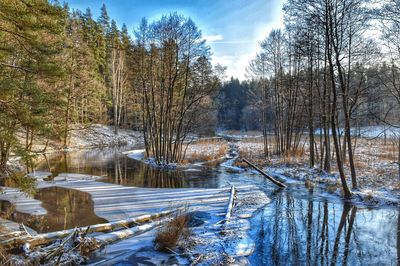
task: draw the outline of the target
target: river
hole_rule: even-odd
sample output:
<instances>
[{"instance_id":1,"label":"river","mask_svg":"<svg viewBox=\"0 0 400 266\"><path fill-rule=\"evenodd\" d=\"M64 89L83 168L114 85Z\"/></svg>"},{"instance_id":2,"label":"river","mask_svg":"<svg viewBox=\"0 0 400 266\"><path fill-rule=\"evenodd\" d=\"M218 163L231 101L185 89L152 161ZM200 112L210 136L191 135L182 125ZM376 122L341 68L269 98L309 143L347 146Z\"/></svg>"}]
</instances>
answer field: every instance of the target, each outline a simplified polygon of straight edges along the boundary
<instances>
[{"instance_id":1,"label":"river","mask_svg":"<svg viewBox=\"0 0 400 266\"><path fill-rule=\"evenodd\" d=\"M400 221L399 210L394 207L370 208L363 206L355 206L344 202L335 196L317 188L307 189L302 182L289 182L286 190L277 189L269 182L262 177L252 172L227 169L219 165L211 167L197 167L179 170L165 170L155 169L130 158L120 152L129 148L114 149L84 150L54 155L40 163L36 170L52 172L55 177L58 173L77 173L103 176L102 181L120 184L128 186L169 188L194 187L211 188L226 186L233 180L248 184L256 184L261 187L271 199L271 203L258 210L252 218L250 235L256 242L255 252L249 258L252 265L372 265L400 265ZM65 189L52 188L39 191L36 197L42 201L49 214L37 221L28 225L39 231L43 232L102 222L102 218L96 216L93 211L93 206L86 194ZM18 215L13 216L18 220Z\"/></svg>"}]
</instances>

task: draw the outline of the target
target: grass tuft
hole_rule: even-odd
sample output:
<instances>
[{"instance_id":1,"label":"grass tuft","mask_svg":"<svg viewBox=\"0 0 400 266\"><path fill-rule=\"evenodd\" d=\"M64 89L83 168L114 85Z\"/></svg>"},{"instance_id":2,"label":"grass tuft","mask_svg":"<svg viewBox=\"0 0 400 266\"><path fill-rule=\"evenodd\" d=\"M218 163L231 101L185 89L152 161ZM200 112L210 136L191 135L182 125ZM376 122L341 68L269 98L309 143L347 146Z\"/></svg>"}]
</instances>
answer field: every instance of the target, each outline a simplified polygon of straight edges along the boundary
<instances>
[{"instance_id":1,"label":"grass tuft","mask_svg":"<svg viewBox=\"0 0 400 266\"><path fill-rule=\"evenodd\" d=\"M173 219L166 223L157 230L155 241L154 239L156 249L159 250L166 251L171 250L178 247L183 247L189 238L191 234L190 229L188 226L190 218L186 211L179 211Z\"/></svg>"}]
</instances>

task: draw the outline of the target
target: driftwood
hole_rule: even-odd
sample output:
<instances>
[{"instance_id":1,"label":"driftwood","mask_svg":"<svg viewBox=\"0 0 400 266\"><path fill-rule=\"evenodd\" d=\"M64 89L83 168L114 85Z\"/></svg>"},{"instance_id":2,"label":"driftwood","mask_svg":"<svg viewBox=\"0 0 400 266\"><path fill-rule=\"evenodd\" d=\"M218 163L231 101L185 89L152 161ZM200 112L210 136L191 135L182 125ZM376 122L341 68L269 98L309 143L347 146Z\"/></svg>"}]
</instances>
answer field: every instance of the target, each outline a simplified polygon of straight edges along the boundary
<instances>
[{"instance_id":1,"label":"driftwood","mask_svg":"<svg viewBox=\"0 0 400 266\"><path fill-rule=\"evenodd\" d=\"M16 259L15 263L11 262L11 266L15 264L20 265L22 261L24 266L25 264L34 265L79 265L86 262L90 253L100 247L95 239L87 236L89 230L83 231L76 228L63 239L58 239L53 243L47 246L34 249L30 249L29 244L25 244L24 247L25 254L14 257Z\"/></svg>"},{"instance_id":2,"label":"driftwood","mask_svg":"<svg viewBox=\"0 0 400 266\"><path fill-rule=\"evenodd\" d=\"M110 244L114 242L128 238L134 236L144 233L157 227L168 220L170 219L166 218L158 221L156 221L142 225L137 226L130 228L125 229L104 234L100 235L94 237L94 239L98 241L100 247Z\"/></svg>"},{"instance_id":3,"label":"driftwood","mask_svg":"<svg viewBox=\"0 0 400 266\"><path fill-rule=\"evenodd\" d=\"M267 174L252 163L251 162L244 158L241 159L250 166L254 168L254 169L265 177L269 180L276 185L281 188L285 188L288 187L284 184L275 179L271 176Z\"/></svg>"},{"instance_id":4,"label":"driftwood","mask_svg":"<svg viewBox=\"0 0 400 266\"><path fill-rule=\"evenodd\" d=\"M234 205L234 201L236 192L235 188L232 184L229 200L228 202L227 211L225 217L225 221L228 221L230 219L233 209Z\"/></svg>"},{"instance_id":5,"label":"driftwood","mask_svg":"<svg viewBox=\"0 0 400 266\"><path fill-rule=\"evenodd\" d=\"M75 229L69 229L65 230L40 234L33 236L25 236L17 237L6 240L0 242L0 245L6 248L14 248L28 243L31 248L39 245L43 245L48 244L57 239L67 236L77 230ZM128 227L134 224L139 224L143 223L169 215L175 212L177 210L170 210L150 215L144 215L123 220L116 221L108 223L98 224L85 227L77 228L83 231L87 231L87 233L102 232L111 231L118 228Z\"/></svg>"},{"instance_id":6,"label":"driftwood","mask_svg":"<svg viewBox=\"0 0 400 266\"><path fill-rule=\"evenodd\" d=\"M224 219L221 220L214 224L214 226L219 226L222 224L226 223L230 218L233 210L235 198L236 198L236 188L232 185L231 187L229 200L228 201L227 210Z\"/></svg>"}]
</instances>

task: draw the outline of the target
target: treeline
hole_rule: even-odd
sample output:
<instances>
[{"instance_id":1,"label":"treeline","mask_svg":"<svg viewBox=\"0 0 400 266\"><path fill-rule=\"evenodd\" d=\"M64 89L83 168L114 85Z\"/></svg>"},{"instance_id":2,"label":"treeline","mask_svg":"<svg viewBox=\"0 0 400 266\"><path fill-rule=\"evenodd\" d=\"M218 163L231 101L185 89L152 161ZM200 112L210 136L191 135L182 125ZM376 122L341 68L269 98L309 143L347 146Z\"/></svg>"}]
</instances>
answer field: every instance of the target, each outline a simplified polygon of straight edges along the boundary
<instances>
[{"instance_id":1,"label":"treeline","mask_svg":"<svg viewBox=\"0 0 400 266\"><path fill-rule=\"evenodd\" d=\"M354 145L352 128L364 125L391 125L396 126L400 125L399 43L400 1L390 0L378 6L369 1L361 0L288 0L285 5L285 29L274 30L260 43L261 51L249 66L249 72L258 86L259 110L262 118L261 128L264 134L265 152L266 158L272 154L284 154L297 149L302 136L305 132L308 140L310 167L318 164L320 168L330 172L333 158L339 173L345 197L351 197L351 191L346 178L347 174L351 176L351 188L357 189L357 179L354 158ZM350 173L344 173L344 164L348 160Z\"/></svg>"},{"instance_id":2,"label":"treeline","mask_svg":"<svg viewBox=\"0 0 400 266\"><path fill-rule=\"evenodd\" d=\"M223 83L218 92L218 97L216 98L217 106L218 130L224 130L228 129L231 130L259 130L261 118L259 109L257 106L257 96L257 84L253 81L240 81L237 79L232 77L229 81Z\"/></svg>"},{"instance_id":3,"label":"treeline","mask_svg":"<svg viewBox=\"0 0 400 266\"><path fill-rule=\"evenodd\" d=\"M202 116L194 114L199 110L206 110L201 113L205 118L212 103L210 97L220 83L215 70L211 65L209 49L193 21L176 14L165 15L158 21L149 23L144 19L132 38L124 24L119 30L115 21L110 18L104 5L99 18L94 19L89 8L84 12L77 10L70 10L68 6L43 0L5 0L0 3L0 172L5 172L10 153L22 156L28 164L34 141L38 138L58 140L67 148L71 131L96 123L112 125L117 134L119 128L130 128L144 131L148 155L155 156L157 163L168 163L182 160L182 143L190 131L208 129L203 127L198 129Z\"/></svg>"}]
</instances>

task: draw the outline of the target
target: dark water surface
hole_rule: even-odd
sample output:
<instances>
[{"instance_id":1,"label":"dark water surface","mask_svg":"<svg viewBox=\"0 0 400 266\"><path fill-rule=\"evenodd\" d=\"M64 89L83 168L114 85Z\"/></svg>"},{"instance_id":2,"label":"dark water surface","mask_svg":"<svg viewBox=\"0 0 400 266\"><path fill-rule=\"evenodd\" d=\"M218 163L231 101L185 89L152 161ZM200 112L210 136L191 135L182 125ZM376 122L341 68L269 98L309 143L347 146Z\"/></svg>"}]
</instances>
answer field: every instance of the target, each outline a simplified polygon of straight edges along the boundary
<instances>
[{"instance_id":1,"label":"dark water surface","mask_svg":"<svg viewBox=\"0 0 400 266\"><path fill-rule=\"evenodd\" d=\"M398 265L400 253L400 226L399 209L391 207L375 209L345 204L335 196L318 189L309 190L300 182L289 183L288 189L279 191L257 174L246 172L235 172L222 167L188 169L176 171L168 171L151 168L122 154L120 149L106 149L74 152L52 156L38 166L38 170L52 172L54 176L62 172L87 174L104 176L104 181L130 186L147 187L202 187L210 188L228 185L228 181L257 184L261 186L271 199L271 203L259 210L251 220L252 228L250 232L251 237L256 243L255 253L249 258L252 265ZM38 199L43 200L43 206L51 213L53 218L47 220L51 228L71 227L102 222L93 212L93 205L88 194L65 189L54 188L40 191ZM80 210L77 206L83 206Z\"/></svg>"},{"instance_id":2,"label":"dark water surface","mask_svg":"<svg viewBox=\"0 0 400 266\"><path fill-rule=\"evenodd\" d=\"M399 235L400 223L399 210L394 208L371 209L349 205L341 202L329 201L323 198L316 199L311 195L299 198L287 191L283 191L274 194L272 202L267 206L258 212L252 220L252 228L251 235L257 244L256 249L250 259L252 265L399 265L400 240Z\"/></svg>"},{"instance_id":3,"label":"dark water surface","mask_svg":"<svg viewBox=\"0 0 400 266\"><path fill-rule=\"evenodd\" d=\"M152 167L130 158L121 152L131 148L121 148L117 148L86 150L67 153L60 153L45 159L35 168L40 171L47 171L53 173L54 177L61 173L76 173L100 176L105 177L101 181L130 186L160 188L181 188L194 187L211 188L220 187L226 185L225 180L219 176L214 169L205 167L188 169L174 170L165 170Z\"/></svg>"},{"instance_id":4,"label":"dark water surface","mask_svg":"<svg viewBox=\"0 0 400 266\"><path fill-rule=\"evenodd\" d=\"M41 189L35 194L34 198L41 201L43 206L47 211L47 215L33 215L17 212L14 211L9 218L18 223L23 223L29 227L40 233L62 230L77 227L108 222L106 220L97 216L94 212L94 206L90 194L76 190L69 189L58 187L51 187ZM3 201L3 205L7 202ZM12 207L8 204L8 208Z\"/></svg>"}]
</instances>

